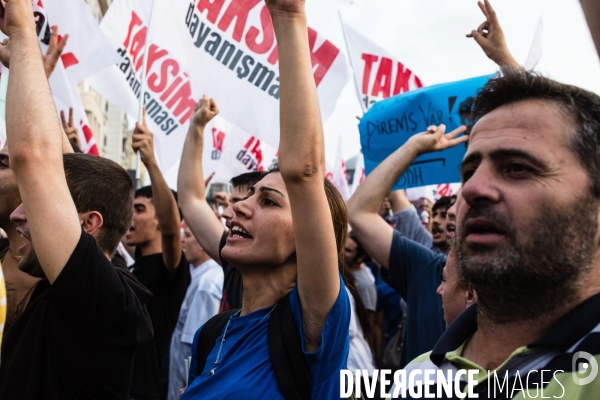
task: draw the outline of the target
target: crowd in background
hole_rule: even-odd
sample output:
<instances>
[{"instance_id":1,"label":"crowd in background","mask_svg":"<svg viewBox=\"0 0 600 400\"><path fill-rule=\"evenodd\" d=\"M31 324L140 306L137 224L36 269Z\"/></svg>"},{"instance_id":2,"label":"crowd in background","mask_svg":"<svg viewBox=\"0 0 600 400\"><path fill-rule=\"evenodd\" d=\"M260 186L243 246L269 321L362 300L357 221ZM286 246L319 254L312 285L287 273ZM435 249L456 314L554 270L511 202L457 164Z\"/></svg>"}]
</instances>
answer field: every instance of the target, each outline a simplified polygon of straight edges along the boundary
<instances>
[{"instance_id":1,"label":"crowd in background","mask_svg":"<svg viewBox=\"0 0 600 400\"><path fill-rule=\"evenodd\" d=\"M246 173L231 179L231 193L220 192L209 198L202 161L204 128L219 112L217 101L205 95L195 106L180 163L177 192L170 190L155 158L153 136L143 120L136 125L132 142L149 174L152 185L135 189L126 170L106 159L80 153L72 117L59 123L46 81L52 72L47 61L60 56L60 47L41 57L28 0L8 0L1 5L0 29L10 37L0 47L0 61L11 68L7 98L7 144L0 152L0 228L7 234L0 250L0 297L5 299L0 371L0 399L129 399L133 400L245 398L328 399L340 397L340 370L365 371L429 368L441 370L478 369L481 383L490 378L489 370L506 372L511 385L519 374L545 369L558 373L551 383L536 374L527 384L576 399L591 399L600 389L600 382L578 387L567 379L573 354L584 351L599 360L600 251L600 96L523 70L509 53L499 22L489 2L479 4L487 20L469 34L502 71L485 85L473 103L470 124L447 133L441 124L413 137L374 169L346 203L324 175L324 143L317 98L309 58L303 0L267 0L280 48L281 92L281 140L278 163L267 171ZM450 196L409 201L404 190L391 190L417 156L467 143L467 154L461 166L462 189ZM600 8L583 1L593 37ZM368 387L353 390L357 398L380 398L378 377L376 391L367 397Z\"/></svg>"}]
</instances>

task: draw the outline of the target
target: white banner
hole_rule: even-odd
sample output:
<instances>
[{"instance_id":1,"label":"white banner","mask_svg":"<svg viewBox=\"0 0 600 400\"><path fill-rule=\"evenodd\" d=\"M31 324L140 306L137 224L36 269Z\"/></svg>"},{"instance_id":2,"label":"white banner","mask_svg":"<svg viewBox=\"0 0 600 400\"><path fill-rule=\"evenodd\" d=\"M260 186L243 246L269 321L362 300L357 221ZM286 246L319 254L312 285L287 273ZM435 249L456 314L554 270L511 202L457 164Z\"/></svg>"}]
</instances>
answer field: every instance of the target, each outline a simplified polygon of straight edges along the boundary
<instances>
[{"instance_id":1,"label":"white banner","mask_svg":"<svg viewBox=\"0 0 600 400\"><path fill-rule=\"evenodd\" d=\"M333 165L327 161L327 167L326 178L330 180L338 190L345 201L349 200L350 194L345 161L343 160L342 143L341 136L339 136L336 157Z\"/></svg>"},{"instance_id":2,"label":"white banner","mask_svg":"<svg viewBox=\"0 0 600 400\"><path fill-rule=\"evenodd\" d=\"M353 178L352 186L350 191L351 195L355 192L359 185L363 182L365 178L365 174L364 157L361 151L357 157Z\"/></svg>"},{"instance_id":3,"label":"white banner","mask_svg":"<svg viewBox=\"0 0 600 400\"><path fill-rule=\"evenodd\" d=\"M412 90L422 87L422 82L413 72L392 56L385 50L365 37L350 26L342 22L351 62L355 75L356 84L359 92L361 104L365 112L377 101Z\"/></svg>"},{"instance_id":4,"label":"white banner","mask_svg":"<svg viewBox=\"0 0 600 400\"><path fill-rule=\"evenodd\" d=\"M119 58L112 49L108 41L100 29L99 24L94 18L86 3L80 0L44 0L44 6L51 25L58 25L61 38L68 34L69 38L66 46L62 54L61 59L70 81L74 86L85 79L118 62ZM48 35L48 24L46 24L44 38ZM38 0L40 7L43 1Z\"/></svg>"},{"instance_id":5,"label":"white banner","mask_svg":"<svg viewBox=\"0 0 600 400\"><path fill-rule=\"evenodd\" d=\"M69 78L62 60L70 64L74 71L81 73L92 68L92 72L96 66L90 67L87 61L81 63L78 69L74 67L79 63L72 60L84 59L85 53L75 45L71 46L71 37L49 80L49 84L54 98L57 111L63 110L68 118L70 107L74 109L74 121L77 126L83 153L100 155L83 106L75 85ZM34 18L42 52L45 53L50 42L51 30L51 20L41 0L36 0L33 5ZM77 37L82 35L79 30L71 28L72 36ZM61 12L54 11L64 19L64 13L70 11L66 9ZM77 13L69 18L75 19L84 18ZM66 33L60 27L59 32L61 38ZM72 22L65 24L65 31L70 26L74 26ZM104 65L108 62L113 62L109 59L98 65ZM103 51L96 49L102 55ZM75 39L76 43L81 41ZM94 31L90 26L89 30ZM90 50L91 46L85 49Z\"/></svg>"},{"instance_id":6,"label":"white banner","mask_svg":"<svg viewBox=\"0 0 600 400\"><path fill-rule=\"evenodd\" d=\"M278 50L270 16L263 0L224 0L219 1L199 0L170 0L175 19L174 24L157 24L156 35L163 37L177 29L180 35L178 39L183 43L183 50L190 63L194 93L206 93L217 99L221 107L221 113L224 118L276 148L279 143L279 83ZM342 90L351 77L351 72L343 53L332 43L313 29L309 28L308 35L314 75L320 102L322 119L326 121L333 111Z\"/></svg>"},{"instance_id":7,"label":"white banner","mask_svg":"<svg viewBox=\"0 0 600 400\"><path fill-rule=\"evenodd\" d=\"M192 94L189 71L181 56L176 58L175 53L182 54L176 49L181 39L174 28L170 10L164 9L165 1L156 1L149 46L144 101L147 113L147 123L155 138L155 151L162 170L165 173L175 167L180 158L190 118L194 110L195 98ZM120 59L119 63L105 70L89 79L90 84L99 92L128 114L137 118L139 107L139 98L141 91L141 77L144 49L152 1L134 0L118 0L112 3L100 26L103 33ZM158 45L156 40L165 35L162 41L168 44L164 47Z\"/></svg>"},{"instance_id":8,"label":"white banner","mask_svg":"<svg viewBox=\"0 0 600 400\"><path fill-rule=\"evenodd\" d=\"M257 137L245 132L239 128L235 128L228 136L224 147L218 172L218 177L220 181L229 181L231 178L244 173L260 171L266 171L273 164L277 162L277 150Z\"/></svg>"}]
</instances>

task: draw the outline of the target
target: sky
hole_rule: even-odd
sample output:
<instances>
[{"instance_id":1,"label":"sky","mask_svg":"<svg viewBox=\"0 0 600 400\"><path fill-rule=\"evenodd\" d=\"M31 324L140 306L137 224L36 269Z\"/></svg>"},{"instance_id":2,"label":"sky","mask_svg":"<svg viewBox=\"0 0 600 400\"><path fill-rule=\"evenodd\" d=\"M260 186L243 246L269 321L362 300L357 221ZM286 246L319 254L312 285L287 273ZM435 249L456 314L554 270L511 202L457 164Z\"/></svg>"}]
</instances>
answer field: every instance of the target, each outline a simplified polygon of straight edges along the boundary
<instances>
[{"instance_id":1,"label":"sky","mask_svg":"<svg viewBox=\"0 0 600 400\"><path fill-rule=\"evenodd\" d=\"M306 0L309 25L322 32L346 53L337 11L339 10L345 22L385 49L420 77L425 86L460 80L492 73L498 70L496 64L489 60L474 40L464 37L467 33L479 26L485 19L475 0ZM542 19L543 55L536 69L544 75L565 83L573 84L600 94L600 62L578 0L497 0L492 2L506 37L508 46L516 60L525 64L538 25ZM360 143L356 117L362 114L353 84L349 82L339 99L335 112L325 123L326 146L328 157L334 157L340 135L345 160L359 153Z\"/></svg>"}]
</instances>

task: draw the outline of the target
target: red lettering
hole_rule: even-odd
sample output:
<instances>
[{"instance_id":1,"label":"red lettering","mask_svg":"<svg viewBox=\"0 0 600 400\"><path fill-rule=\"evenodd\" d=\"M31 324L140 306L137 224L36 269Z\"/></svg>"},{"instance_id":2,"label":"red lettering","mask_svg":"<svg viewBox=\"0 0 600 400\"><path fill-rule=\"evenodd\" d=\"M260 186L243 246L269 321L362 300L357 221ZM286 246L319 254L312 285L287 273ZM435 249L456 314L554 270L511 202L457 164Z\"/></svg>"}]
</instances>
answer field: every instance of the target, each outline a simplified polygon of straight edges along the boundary
<instances>
[{"instance_id":1,"label":"red lettering","mask_svg":"<svg viewBox=\"0 0 600 400\"><path fill-rule=\"evenodd\" d=\"M160 100L164 102L169 98L169 97L175 90L183 80L181 77L177 77L175 80L163 94L161 95Z\"/></svg>"},{"instance_id":2,"label":"red lettering","mask_svg":"<svg viewBox=\"0 0 600 400\"><path fill-rule=\"evenodd\" d=\"M189 81L182 85L166 105L167 107L171 109L176 106L177 106L173 112L174 116L176 117L180 116L180 120L179 120L181 124L185 123L191 116L194 110L195 102L192 97L191 86Z\"/></svg>"},{"instance_id":3,"label":"red lettering","mask_svg":"<svg viewBox=\"0 0 600 400\"><path fill-rule=\"evenodd\" d=\"M130 50L129 50L132 57L132 62L135 62L136 71L139 71L142 63L141 61L138 61L138 59L143 60L143 49L145 45L146 36L148 28L144 27L138 31L133 37Z\"/></svg>"},{"instance_id":4,"label":"red lettering","mask_svg":"<svg viewBox=\"0 0 600 400\"><path fill-rule=\"evenodd\" d=\"M219 15L224 4L224 0L212 0L214 1L206 0L200 0L197 7L201 14L204 10L208 10L207 18L211 23L215 24Z\"/></svg>"},{"instance_id":5,"label":"red lettering","mask_svg":"<svg viewBox=\"0 0 600 400\"><path fill-rule=\"evenodd\" d=\"M142 26L143 23L140 17L133 11L132 14L132 18L128 29L128 33L123 45L126 49L129 49L131 37L133 30L134 27L138 26Z\"/></svg>"},{"instance_id":6,"label":"red lettering","mask_svg":"<svg viewBox=\"0 0 600 400\"><path fill-rule=\"evenodd\" d=\"M168 59L162 63L160 70L160 76L155 73L150 74L147 81L149 89L157 93L161 93L165 88L168 82L169 74L169 68L171 71L170 75L174 77L178 75L180 69L178 63L172 59Z\"/></svg>"},{"instance_id":7,"label":"red lettering","mask_svg":"<svg viewBox=\"0 0 600 400\"><path fill-rule=\"evenodd\" d=\"M339 49L329 41L327 40L315 51L315 47L317 36L317 32L310 28L308 28L309 44L311 55L311 59L314 72L315 83L318 88L320 83L333 64L339 53Z\"/></svg>"},{"instance_id":8,"label":"red lettering","mask_svg":"<svg viewBox=\"0 0 600 400\"><path fill-rule=\"evenodd\" d=\"M246 25L249 13L262 0L233 0L225 12L218 25L218 28L224 32L228 30L235 17L236 20L234 31L232 36L237 42L241 42Z\"/></svg>"},{"instance_id":9,"label":"red lettering","mask_svg":"<svg viewBox=\"0 0 600 400\"><path fill-rule=\"evenodd\" d=\"M154 44L151 44L148 51L148 58L147 62L146 71L150 71L154 63L159 59L169 54L166 50L160 48ZM143 57L138 59L136 66L136 70L139 70L141 68L143 61ZM176 75L177 73L173 74Z\"/></svg>"},{"instance_id":10,"label":"red lettering","mask_svg":"<svg viewBox=\"0 0 600 400\"><path fill-rule=\"evenodd\" d=\"M79 63L78 60L73 53L69 52L70 53L65 53L61 55L61 59L65 69L69 68L71 66L75 65Z\"/></svg>"},{"instance_id":11,"label":"red lettering","mask_svg":"<svg viewBox=\"0 0 600 400\"><path fill-rule=\"evenodd\" d=\"M221 153L223 149L223 145L225 138L225 133L221 131L216 128L212 128L213 140L213 148Z\"/></svg>"},{"instance_id":12,"label":"red lettering","mask_svg":"<svg viewBox=\"0 0 600 400\"><path fill-rule=\"evenodd\" d=\"M410 90L409 85L409 80L412 73L409 69L405 67L402 63L398 62L397 71L397 75L393 93L395 95L400 94L406 92Z\"/></svg>"},{"instance_id":13,"label":"red lettering","mask_svg":"<svg viewBox=\"0 0 600 400\"><path fill-rule=\"evenodd\" d=\"M379 94L382 93L384 98L390 97L392 78L392 70L393 62L390 58L382 57L374 84L372 92L372 96L379 97Z\"/></svg>"},{"instance_id":14,"label":"red lettering","mask_svg":"<svg viewBox=\"0 0 600 400\"><path fill-rule=\"evenodd\" d=\"M262 151L260 148L261 141L253 137L246 143L245 148L247 149L253 154L256 160L258 165L262 166Z\"/></svg>"},{"instance_id":15,"label":"red lettering","mask_svg":"<svg viewBox=\"0 0 600 400\"><path fill-rule=\"evenodd\" d=\"M423 87L423 85L420 79L415 75L414 74L415 82L416 85L418 89L419 88Z\"/></svg>"},{"instance_id":16,"label":"red lettering","mask_svg":"<svg viewBox=\"0 0 600 400\"><path fill-rule=\"evenodd\" d=\"M278 46L276 45L273 50L269 56L267 61L271 64L274 65L278 62Z\"/></svg>"},{"instance_id":17,"label":"red lettering","mask_svg":"<svg viewBox=\"0 0 600 400\"><path fill-rule=\"evenodd\" d=\"M271 48L275 40L274 32L270 13L266 5L261 11L260 19L261 18L262 31L264 35L262 43L257 43L257 39L261 32L259 29L253 26L247 32L245 40L250 50L258 54L266 54Z\"/></svg>"},{"instance_id":18,"label":"red lettering","mask_svg":"<svg viewBox=\"0 0 600 400\"><path fill-rule=\"evenodd\" d=\"M372 68L374 62L378 61L379 57L374 55L367 54L363 54L362 59L365 63L363 75L363 79L362 92L363 94L368 95L370 83L370 79Z\"/></svg>"}]
</instances>

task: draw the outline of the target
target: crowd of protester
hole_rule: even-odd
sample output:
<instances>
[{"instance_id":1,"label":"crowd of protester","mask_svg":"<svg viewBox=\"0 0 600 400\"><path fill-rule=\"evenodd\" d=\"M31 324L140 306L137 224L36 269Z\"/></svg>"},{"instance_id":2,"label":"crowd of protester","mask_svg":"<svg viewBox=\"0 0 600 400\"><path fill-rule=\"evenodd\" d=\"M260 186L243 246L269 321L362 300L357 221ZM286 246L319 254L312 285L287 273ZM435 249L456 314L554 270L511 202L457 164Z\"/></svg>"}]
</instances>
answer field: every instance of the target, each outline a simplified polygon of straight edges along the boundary
<instances>
[{"instance_id":1,"label":"crowd of protester","mask_svg":"<svg viewBox=\"0 0 600 400\"><path fill-rule=\"evenodd\" d=\"M6 99L7 146L0 150L0 228L6 235L0 250L0 324L3 328L0 370L0 399L332 399L340 397L340 370L363 371L372 379L378 369L404 370L431 369L445 373L463 369L477 370L480 398L493 398L489 388L490 370L506 376L511 387L522 374L528 374L527 387L546 388L546 395L564 391L569 399L594 399L600 392L600 381L577 387L570 378L573 355L583 351L600 361L600 96L523 70L508 51L496 14L487 0L479 5L487 20L469 34L502 70L476 95L469 124L446 134L446 126L433 126L409 139L371 172L347 203L325 176L324 137L310 60L303 0L266 0L279 46L281 121L279 164L263 172L250 172L231 179L231 194L220 192L208 200L202 160L205 127L220 112L216 100L206 95L196 104L182 153L176 193L169 188L155 158L152 134L142 120L136 125L132 142L151 178L151 186L135 189L129 174L112 160L80 153L72 117L59 121L47 82L63 46L52 46L43 58L36 37L30 0L6 0L0 6L0 29L9 37L0 47L0 61L11 68ZM417 156L468 143L461 169L462 189L452 196L409 201L404 191L391 189ZM581 1L594 39L600 38L600 7L590 1ZM351 391L356 398L380 398L380 381L373 397L362 383ZM551 381L537 370L549 370L555 375Z\"/></svg>"}]
</instances>

